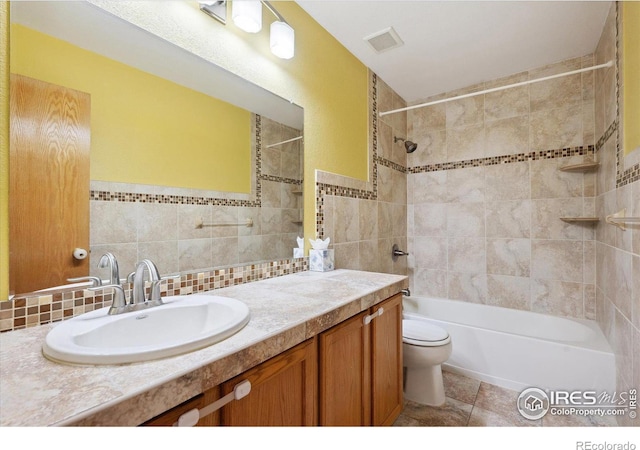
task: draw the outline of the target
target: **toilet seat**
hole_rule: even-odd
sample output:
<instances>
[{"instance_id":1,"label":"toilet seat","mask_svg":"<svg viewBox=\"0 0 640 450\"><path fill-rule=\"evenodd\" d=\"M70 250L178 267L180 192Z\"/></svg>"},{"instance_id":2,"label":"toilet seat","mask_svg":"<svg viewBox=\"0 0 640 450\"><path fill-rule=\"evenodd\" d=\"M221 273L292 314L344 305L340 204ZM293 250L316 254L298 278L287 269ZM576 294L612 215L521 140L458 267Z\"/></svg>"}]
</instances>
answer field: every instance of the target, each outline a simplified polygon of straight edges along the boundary
<instances>
[{"instance_id":1,"label":"toilet seat","mask_svg":"<svg viewBox=\"0 0 640 450\"><path fill-rule=\"evenodd\" d=\"M403 322L403 342L408 344L425 347L431 347L442 346L447 344L452 340L446 330L440 327L418 320L409 320L405 319Z\"/></svg>"}]
</instances>

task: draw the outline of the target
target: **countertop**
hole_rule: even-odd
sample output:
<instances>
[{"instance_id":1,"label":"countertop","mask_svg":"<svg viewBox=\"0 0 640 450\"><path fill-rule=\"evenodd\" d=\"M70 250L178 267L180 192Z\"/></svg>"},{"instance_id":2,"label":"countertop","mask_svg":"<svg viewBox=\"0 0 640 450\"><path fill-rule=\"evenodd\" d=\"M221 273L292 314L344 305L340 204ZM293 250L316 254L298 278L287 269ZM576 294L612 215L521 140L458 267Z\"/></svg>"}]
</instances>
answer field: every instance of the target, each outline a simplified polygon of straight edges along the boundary
<instances>
[{"instance_id":1,"label":"countertop","mask_svg":"<svg viewBox=\"0 0 640 450\"><path fill-rule=\"evenodd\" d=\"M235 298L246 303L250 310L251 320L245 328L224 341L190 353L148 362L113 366L74 366L49 361L42 355L41 348L46 335L56 323L0 334L0 426L104 425L121 426L137 425L219 384L378 303L408 287L407 276L347 270L337 270L329 272L304 272L211 291L206 294Z\"/></svg>"}]
</instances>

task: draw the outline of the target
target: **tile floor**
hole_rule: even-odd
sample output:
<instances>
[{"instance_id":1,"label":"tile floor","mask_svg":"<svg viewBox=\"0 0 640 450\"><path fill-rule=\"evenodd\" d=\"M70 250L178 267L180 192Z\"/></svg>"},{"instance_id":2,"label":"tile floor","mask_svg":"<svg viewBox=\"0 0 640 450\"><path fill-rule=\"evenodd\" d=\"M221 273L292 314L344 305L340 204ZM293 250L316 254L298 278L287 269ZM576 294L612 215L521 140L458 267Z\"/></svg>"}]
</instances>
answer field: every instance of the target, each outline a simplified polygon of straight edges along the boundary
<instances>
[{"instance_id":1,"label":"tile floor","mask_svg":"<svg viewBox=\"0 0 640 450\"><path fill-rule=\"evenodd\" d=\"M553 416L549 413L541 419L533 421L522 417L516 407L516 402L520 393L447 371L443 371L446 401L442 407L432 407L405 400L404 410L395 422L393 426L452 426L456 427L473 426L592 426L618 426L614 417Z\"/></svg>"}]
</instances>

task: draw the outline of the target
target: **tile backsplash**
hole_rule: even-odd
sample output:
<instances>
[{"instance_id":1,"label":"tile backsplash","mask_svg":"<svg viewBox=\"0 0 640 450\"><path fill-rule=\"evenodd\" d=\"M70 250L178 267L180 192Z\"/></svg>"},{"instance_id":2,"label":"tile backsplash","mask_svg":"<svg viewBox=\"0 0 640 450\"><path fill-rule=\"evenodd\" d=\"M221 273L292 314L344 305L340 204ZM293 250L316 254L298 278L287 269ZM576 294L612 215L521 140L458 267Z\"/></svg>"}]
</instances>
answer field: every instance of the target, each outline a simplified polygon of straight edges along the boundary
<instances>
[{"instance_id":1,"label":"tile backsplash","mask_svg":"<svg viewBox=\"0 0 640 450\"><path fill-rule=\"evenodd\" d=\"M65 288L15 297L7 301L0 302L0 332L4 332L26 328L63 320L110 305L113 299L111 290L95 292L82 289ZM262 262L248 265L222 268L186 274L176 278L163 281L161 285L161 296L184 295L206 292L217 289L290 274L308 270L308 257ZM131 285L125 284L125 292L128 299L131 289Z\"/></svg>"}]
</instances>

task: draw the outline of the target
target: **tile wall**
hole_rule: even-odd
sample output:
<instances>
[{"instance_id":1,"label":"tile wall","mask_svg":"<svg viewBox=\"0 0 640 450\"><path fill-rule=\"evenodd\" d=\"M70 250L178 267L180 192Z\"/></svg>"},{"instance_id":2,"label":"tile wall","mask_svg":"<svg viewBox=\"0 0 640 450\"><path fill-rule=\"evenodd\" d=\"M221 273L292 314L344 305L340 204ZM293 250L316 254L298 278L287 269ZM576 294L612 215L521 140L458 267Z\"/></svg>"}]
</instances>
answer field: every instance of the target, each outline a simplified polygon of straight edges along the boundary
<instances>
[{"instance_id":1,"label":"tile wall","mask_svg":"<svg viewBox=\"0 0 640 450\"><path fill-rule=\"evenodd\" d=\"M580 318L595 319L595 229L593 225L562 222L559 217L589 217L595 214L595 173L560 172L560 167L592 159L594 154L594 72L579 74L408 111L408 136L418 143L418 150L408 156L408 208L409 270L413 291L417 294ZM595 57L588 55L445 94L449 97L592 66Z\"/></svg>"},{"instance_id":2,"label":"tile wall","mask_svg":"<svg viewBox=\"0 0 640 450\"><path fill-rule=\"evenodd\" d=\"M617 381L617 391L627 391L632 388L640 389L640 225L630 225L624 231L601 220L596 228L596 318L616 355ZM640 149L624 156L621 149L620 97L619 93L625 82L620 78L621 52L619 36L621 25L617 9L618 5L613 2L596 53L596 60L598 64L611 60L618 61L617 66L595 73L595 131L602 144L596 155L601 164L598 172L596 188L596 213L601 218L625 208L628 216L640 216ZM626 415L618 418L619 425L638 425L638 420Z\"/></svg>"}]
</instances>

